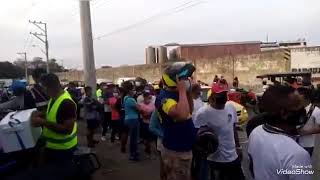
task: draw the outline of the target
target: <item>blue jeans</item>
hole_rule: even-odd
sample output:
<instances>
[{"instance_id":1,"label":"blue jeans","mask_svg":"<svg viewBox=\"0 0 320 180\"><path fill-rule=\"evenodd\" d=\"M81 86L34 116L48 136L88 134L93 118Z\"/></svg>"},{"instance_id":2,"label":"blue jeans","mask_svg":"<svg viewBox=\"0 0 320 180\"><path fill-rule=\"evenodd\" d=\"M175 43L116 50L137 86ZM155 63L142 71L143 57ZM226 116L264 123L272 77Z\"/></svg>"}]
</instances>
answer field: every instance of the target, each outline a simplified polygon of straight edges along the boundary
<instances>
[{"instance_id":1,"label":"blue jeans","mask_svg":"<svg viewBox=\"0 0 320 180\"><path fill-rule=\"evenodd\" d=\"M130 147L130 158L138 158L138 148L139 132L140 124L139 119L127 119L129 120L125 120L125 124L129 129L130 143L129 141Z\"/></svg>"}]
</instances>

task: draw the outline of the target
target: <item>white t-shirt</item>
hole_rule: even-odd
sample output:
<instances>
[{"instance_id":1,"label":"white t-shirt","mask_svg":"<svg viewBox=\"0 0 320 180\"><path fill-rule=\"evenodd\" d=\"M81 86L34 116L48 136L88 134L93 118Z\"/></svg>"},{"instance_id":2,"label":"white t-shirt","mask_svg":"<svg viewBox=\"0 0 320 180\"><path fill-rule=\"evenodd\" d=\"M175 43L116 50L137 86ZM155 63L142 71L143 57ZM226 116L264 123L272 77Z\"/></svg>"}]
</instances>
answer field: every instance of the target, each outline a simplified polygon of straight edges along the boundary
<instances>
[{"instance_id":1,"label":"white t-shirt","mask_svg":"<svg viewBox=\"0 0 320 180\"><path fill-rule=\"evenodd\" d=\"M231 162L237 159L238 157L236 150L234 135L234 127L236 122L238 122L236 111L235 107L231 103L227 103L223 110L218 110L213 108L209 105L206 105L199 109L196 114L195 127L207 126L213 129L218 136L219 144L217 151L213 154L208 157L208 161L221 162Z\"/></svg>"},{"instance_id":2,"label":"white t-shirt","mask_svg":"<svg viewBox=\"0 0 320 180\"><path fill-rule=\"evenodd\" d=\"M285 174L279 171L289 171L301 169L305 171L312 170L311 160L309 154L302 147L298 145L294 139L285 135L279 134L269 133L263 129L262 124L252 131L249 137L248 150L248 154L252 157L254 176L255 174L255 180L310 180L312 176L308 175L303 175ZM303 166L303 168L297 167L299 166Z\"/></svg>"},{"instance_id":3,"label":"white t-shirt","mask_svg":"<svg viewBox=\"0 0 320 180\"><path fill-rule=\"evenodd\" d=\"M192 118L195 125L195 118L197 117L195 117L198 110L203 106L204 106L204 103L200 97L196 99L193 99L193 103L194 107L192 114ZM197 128L201 128L196 126L195 126Z\"/></svg>"},{"instance_id":4,"label":"white t-shirt","mask_svg":"<svg viewBox=\"0 0 320 180\"><path fill-rule=\"evenodd\" d=\"M320 126L320 109L317 107L315 107L311 116L303 128L304 130L308 130L318 126ZM313 135L306 135L299 138L299 144L303 147L314 147L315 145L315 134L311 134ZM311 103L310 105L306 107L306 112L308 112L311 107Z\"/></svg>"}]
</instances>

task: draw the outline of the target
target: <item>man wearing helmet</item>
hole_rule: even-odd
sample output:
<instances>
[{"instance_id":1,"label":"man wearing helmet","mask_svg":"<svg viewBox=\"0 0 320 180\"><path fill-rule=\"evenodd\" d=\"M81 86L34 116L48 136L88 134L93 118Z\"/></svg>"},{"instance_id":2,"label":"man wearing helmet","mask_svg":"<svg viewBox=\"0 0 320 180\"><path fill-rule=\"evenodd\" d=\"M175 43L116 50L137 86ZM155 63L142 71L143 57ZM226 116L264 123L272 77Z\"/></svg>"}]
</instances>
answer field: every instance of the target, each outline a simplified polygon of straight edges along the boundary
<instances>
[{"instance_id":1,"label":"man wearing helmet","mask_svg":"<svg viewBox=\"0 0 320 180\"><path fill-rule=\"evenodd\" d=\"M164 88L160 93L155 102L156 108L159 113L161 122L163 129L163 145L164 147L161 154L164 164L164 179L177 180L190 180L190 174L192 155L192 147L194 143L196 133L191 115L193 107L192 98L190 94L191 86L190 78L195 69L193 65L186 63L175 63L166 69L162 77Z\"/></svg>"}]
</instances>

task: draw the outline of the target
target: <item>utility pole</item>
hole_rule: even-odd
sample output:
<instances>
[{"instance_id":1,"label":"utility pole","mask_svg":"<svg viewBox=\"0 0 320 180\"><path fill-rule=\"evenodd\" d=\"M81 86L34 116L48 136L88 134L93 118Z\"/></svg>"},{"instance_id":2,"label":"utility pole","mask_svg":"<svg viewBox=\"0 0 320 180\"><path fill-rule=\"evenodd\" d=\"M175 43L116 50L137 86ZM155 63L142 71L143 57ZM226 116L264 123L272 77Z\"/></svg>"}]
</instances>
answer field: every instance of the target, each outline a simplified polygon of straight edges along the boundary
<instances>
[{"instance_id":1,"label":"utility pole","mask_svg":"<svg viewBox=\"0 0 320 180\"><path fill-rule=\"evenodd\" d=\"M47 24L43 22L31 21L29 19L29 23L31 23L35 25L37 27L42 31L42 33L32 32L29 33L33 35L37 38L42 42L45 44L45 52L47 64L47 73L51 72L50 71L49 64L49 54L48 50L49 52L47 33ZM41 36L43 37L40 37Z\"/></svg>"},{"instance_id":2,"label":"utility pole","mask_svg":"<svg viewBox=\"0 0 320 180\"><path fill-rule=\"evenodd\" d=\"M28 73L28 66L27 57L27 53L25 52L20 52L16 54L20 55L24 55L25 65L25 76L27 83L29 82Z\"/></svg>"},{"instance_id":3,"label":"utility pole","mask_svg":"<svg viewBox=\"0 0 320 180\"><path fill-rule=\"evenodd\" d=\"M80 16L81 28L82 48L83 63L84 71L84 78L86 86L88 86L92 87L94 93L93 93L95 96L96 84L96 73L94 57L93 43L92 30L91 22L90 7L90 0L81 0L79 1L80 9Z\"/></svg>"}]
</instances>

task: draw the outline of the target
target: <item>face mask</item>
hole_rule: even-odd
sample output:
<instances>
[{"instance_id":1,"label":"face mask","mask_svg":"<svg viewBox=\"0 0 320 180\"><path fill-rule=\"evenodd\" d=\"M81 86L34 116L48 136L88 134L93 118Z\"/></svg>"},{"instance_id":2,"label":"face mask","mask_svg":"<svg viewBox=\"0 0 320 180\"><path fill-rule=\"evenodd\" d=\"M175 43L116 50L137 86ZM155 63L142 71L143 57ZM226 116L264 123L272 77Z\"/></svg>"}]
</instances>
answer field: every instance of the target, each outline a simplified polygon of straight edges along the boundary
<instances>
[{"instance_id":1,"label":"face mask","mask_svg":"<svg viewBox=\"0 0 320 180\"><path fill-rule=\"evenodd\" d=\"M217 105L218 104L222 105L226 104L226 103L228 99L226 95L223 95L215 97L215 101Z\"/></svg>"},{"instance_id":2,"label":"face mask","mask_svg":"<svg viewBox=\"0 0 320 180\"><path fill-rule=\"evenodd\" d=\"M304 126L306 123L308 119L307 120L306 110L303 108L297 111L290 111L289 110L288 115L286 119L290 125L297 127L297 129L298 129Z\"/></svg>"},{"instance_id":3,"label":"face mask","mask_svg":"<svg viewBox=\"0 0 320 180\"><path fill-rule=\"evenodd\" d=\"M117 93L113 93L114 98L115 97L118 97L120 95Z\"/></svg>"},{"instance_id":4,"label":"face mask","mask_svg":"<svg viewBox=\"0 0 320 180\"><path fill-rule=\"evenodd\" d=\"M135 86L141 86L141 82L135 82Z\"/></svg>"}]
</instances>

